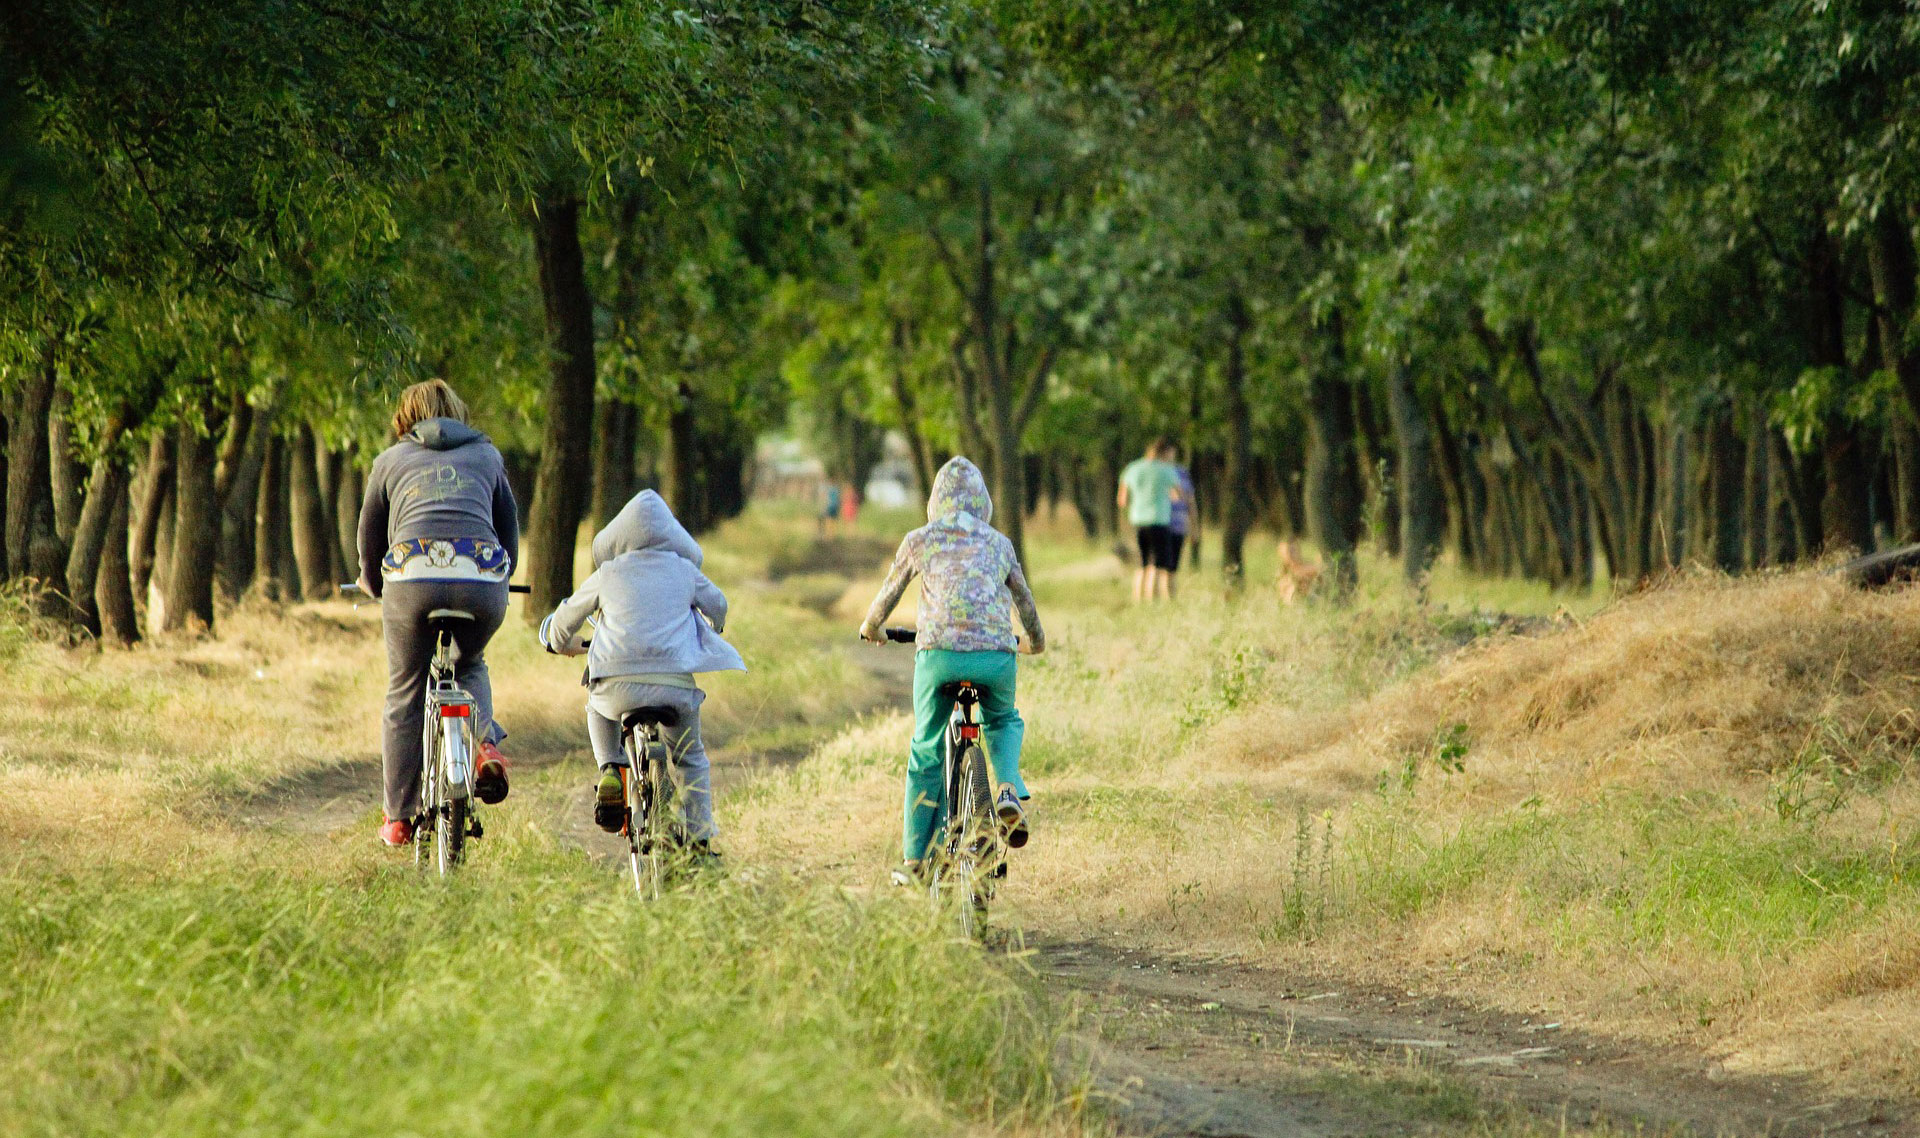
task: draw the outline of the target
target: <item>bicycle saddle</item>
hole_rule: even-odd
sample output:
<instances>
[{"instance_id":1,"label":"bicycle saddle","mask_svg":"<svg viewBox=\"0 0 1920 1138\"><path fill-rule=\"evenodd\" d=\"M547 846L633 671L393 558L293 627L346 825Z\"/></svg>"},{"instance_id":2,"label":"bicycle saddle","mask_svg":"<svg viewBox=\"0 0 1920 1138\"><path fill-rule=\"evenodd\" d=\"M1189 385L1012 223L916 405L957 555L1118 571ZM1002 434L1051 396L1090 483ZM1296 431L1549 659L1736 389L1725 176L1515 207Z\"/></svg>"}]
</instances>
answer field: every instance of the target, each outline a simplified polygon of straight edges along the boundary
<instances>
[{"instance_id":1,"label":"bicycle saddle","mask_svg":"<svg viewBox=\"0 0 1920 1138\"><path fill-rule=\"evenodd\" d=\"M980 685L973 681L960 680L941 684L938 690L942 696L952 699L958 699L965 693L970 694L971 698L977 698L982 689Z\"/></svg>"},{"instance_id":2,"label":"bicycle saddle","mask_svg":"<svg viewBox=\"0 0 1920 1138\"><path fill-rule=\"evenodd\" d=\"M430 611L427 617L428 621L451 620L461 620L470 621L476 619L471 612L464 610L442 608Z\"/></svg>"},{"instance_id":3,"label":"bicycle saddle","mask_svg":"<svg viewBox=\"0 0 1920 1138\"><path fill-rule=\"evenodd\" d=\"M670 727L678 724L678 710L672 707L655 705L640 707L629 711L622 717L622 728L628 730L642 726L656 726Z\"/></svg>"}]
</instances>

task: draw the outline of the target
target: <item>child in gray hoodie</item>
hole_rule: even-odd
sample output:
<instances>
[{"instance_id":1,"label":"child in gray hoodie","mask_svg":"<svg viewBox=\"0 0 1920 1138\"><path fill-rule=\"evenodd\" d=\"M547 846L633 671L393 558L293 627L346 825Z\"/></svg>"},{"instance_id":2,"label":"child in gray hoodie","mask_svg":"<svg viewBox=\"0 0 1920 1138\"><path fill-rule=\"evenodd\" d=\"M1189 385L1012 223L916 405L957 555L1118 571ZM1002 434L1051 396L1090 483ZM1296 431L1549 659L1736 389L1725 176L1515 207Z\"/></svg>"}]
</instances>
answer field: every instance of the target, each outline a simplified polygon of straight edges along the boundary
<instances>
[{"instance_id":1,"label":"child in gray hoodie","mask_svg":"<svg viewBox=\"0 0 1920 1138\"><path fill-rule=\"evenodd\" d=\"M592 541L593 570L577 591L542 622L538 638L550 653L587 656L587 728L601 775L596 794L595 822L610 832L619 832L624 804L618 768L626 765L620 722L625 713L645 705L675 708L678 722L662 731L676 771L685 837L703 853L714 836L709 763L700 734L699 710L705 696L695 683L694 673L746 669L740 654L722 639L728 608L725 595L700 572L704 553L657 493L648 489L635 496ZM582 634L591 619L590 647Z\"/></svg>"}]
</instances>

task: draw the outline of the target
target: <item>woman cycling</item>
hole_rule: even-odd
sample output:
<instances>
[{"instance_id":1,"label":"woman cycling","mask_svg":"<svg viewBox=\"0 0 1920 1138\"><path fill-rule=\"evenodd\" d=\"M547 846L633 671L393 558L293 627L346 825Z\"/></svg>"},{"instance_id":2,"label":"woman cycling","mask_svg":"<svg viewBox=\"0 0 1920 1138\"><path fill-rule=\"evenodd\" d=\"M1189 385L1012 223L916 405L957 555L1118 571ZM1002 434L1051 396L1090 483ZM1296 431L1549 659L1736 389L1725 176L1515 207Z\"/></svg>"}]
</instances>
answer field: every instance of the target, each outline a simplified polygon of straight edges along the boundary
<instances>
[{"instance_id":1,"label":"woman cycling","mask_svg":"<svg viewBox=\"0 0 1920 1138\"><path fill-rule=\"evenodd\" d=\"M517 510L500 454L484 434L469 425L467 406L443 380L433 379L404 389L392 421L395 443L376 458L368 475L358 532L361 590L383 599L383 621L389 664L389 685L383 724L384 817L379 836L389 847L409 844L419 807L424 690L433 648L427 614L441 608L464 610L474 617L455 626L457 682L476 699L481 740L474 791L484 803L497 803L508 795L506 763L496 744L505 735L493 720L491 687L483 650L504 619L519 537Z\"/></svg>"}]
</instances>

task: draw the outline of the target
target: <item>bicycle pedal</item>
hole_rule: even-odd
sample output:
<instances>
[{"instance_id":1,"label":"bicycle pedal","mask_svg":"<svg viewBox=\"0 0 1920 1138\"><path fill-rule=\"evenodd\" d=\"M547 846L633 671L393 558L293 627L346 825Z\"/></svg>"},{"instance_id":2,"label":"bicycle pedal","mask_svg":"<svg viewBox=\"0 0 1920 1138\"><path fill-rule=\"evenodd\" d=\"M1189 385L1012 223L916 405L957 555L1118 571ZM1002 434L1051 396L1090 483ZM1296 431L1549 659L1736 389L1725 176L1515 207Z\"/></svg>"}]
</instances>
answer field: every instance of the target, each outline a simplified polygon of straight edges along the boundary
<instances>
[{"instance_id":1,"label":"bicycle pedal","mask_svg":"<svg viewBox=\"0 0 1920 1138\"><path fill-rule=\"evenodd\" d=\"M993 879L1005 879L1008 874L1008 864L1003 860L995 866L990 875Z\"/></svg>"},{"instance_id":2,"label":"bicycle pedal","mask_svg":"<svg viewBox=\"0 0 1920 1138\"><path fill-rule=\"evenodd\" d=\"M476 818L470 820L468 832L468 836L474 839L479 839L484 837L484 828L481 822Z\"/></svg>"}]
</instances>

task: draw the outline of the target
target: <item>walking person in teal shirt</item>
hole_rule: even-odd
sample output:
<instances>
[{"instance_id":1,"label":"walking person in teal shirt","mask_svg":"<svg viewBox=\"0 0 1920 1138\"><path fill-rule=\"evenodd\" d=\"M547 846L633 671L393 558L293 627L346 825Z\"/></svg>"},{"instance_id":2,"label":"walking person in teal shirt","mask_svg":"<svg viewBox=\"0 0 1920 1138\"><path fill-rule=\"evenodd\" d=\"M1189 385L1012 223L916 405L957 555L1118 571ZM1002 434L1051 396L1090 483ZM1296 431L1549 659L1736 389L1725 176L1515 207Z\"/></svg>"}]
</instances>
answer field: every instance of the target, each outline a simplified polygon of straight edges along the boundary
<instances>
[{"instance_id":1,"label":"walking person in teal shirt","mask_svg":"<svg viewBox=\"0 0 1920 1138\"><path fill-rule=\"evenodd\" d=\"M1023 802L1030 796L1018 770L1025 725L1015 705L1016 659L1012 612L1018 610L1029 654L1044 651L1045 637L1032 595L1010 541L990 526L992 503L980 471L964 456L948 460L935 478L928 506L928 524L909 533L900 545L889 574L860 628L861 637L884 643L882 626L915 575L922 577L914 677L915 729L910 749L903 809L903 865L894 878L902 884L917 881L922 861L937 832L942 772L941 743L953 701L939 691L943 685L963 678L981 687L985 747L998 789L995 808L1010 848L1024 847L1030 834Z\"/></svg>"},{"instance_id":2,"label":"walking person in teal shirt","mask_svg":"<svg viewBox=\"0 0 1920 1138\"><path fill-rule=\"evenodd\" d=\"M1141 565L1135 576L1133 598L1136 602L1170 598L1172 577L1179 551L1171 527L1174 502L1180 497L1178 468L1160 457L1172 449L1172 443L1163 437L1151 442L1142 457L1131 462L1120 475L1117 503L1126 513L1129 524L1135 527Z\"/></svg>"}]
</instances>

